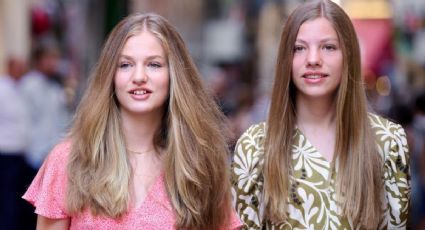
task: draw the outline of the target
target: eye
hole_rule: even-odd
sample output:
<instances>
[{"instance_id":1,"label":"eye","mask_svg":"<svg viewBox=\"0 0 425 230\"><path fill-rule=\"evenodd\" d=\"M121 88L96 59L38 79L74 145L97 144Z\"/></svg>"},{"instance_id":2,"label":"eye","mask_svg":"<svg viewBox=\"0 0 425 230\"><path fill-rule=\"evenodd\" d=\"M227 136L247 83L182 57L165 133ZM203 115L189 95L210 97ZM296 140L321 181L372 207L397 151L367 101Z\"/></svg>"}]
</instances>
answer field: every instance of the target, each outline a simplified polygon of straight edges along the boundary
<instances>
[{"instance_id":1,"label":"eye","mask_svg":"<svg viewBox=\"0 0 425 230\"><path fill-rule=\"evenodd\" d=\"M148 67L155 68L161 68L162 66L162 64L158 62L149 62L148 65Z\"/></svg>"},{"instance_id":2,"label":"eye","mask_svg":"<svg viewBox=\"0 0 425 230\"><path fill-rule=\"evenodd\" d=\"M294 50L295 53L303 51L305 48L303 46L299 45L295 45L293 50Z\"/></svg>"},{"instance_id":3,"label":"eye","mask_svg":"<svg viewBox=\"0 0 425 230\"><path fill-rule=\"evenodd\" d=\"M332 44L327 44L323 46L323 49L328 51L332 51L337 50L337 46Z\"/></svg>"},{"instance_id":4,"label":"eye","mask_svg":"<svg viewBox=\"0 0 425 230\"><path fill-rule=\"evenodd\" d=\"M120 62L118 66L120 69L125 69L133 66L132 65L130 62Z\"/></svg>"}]
</instances>

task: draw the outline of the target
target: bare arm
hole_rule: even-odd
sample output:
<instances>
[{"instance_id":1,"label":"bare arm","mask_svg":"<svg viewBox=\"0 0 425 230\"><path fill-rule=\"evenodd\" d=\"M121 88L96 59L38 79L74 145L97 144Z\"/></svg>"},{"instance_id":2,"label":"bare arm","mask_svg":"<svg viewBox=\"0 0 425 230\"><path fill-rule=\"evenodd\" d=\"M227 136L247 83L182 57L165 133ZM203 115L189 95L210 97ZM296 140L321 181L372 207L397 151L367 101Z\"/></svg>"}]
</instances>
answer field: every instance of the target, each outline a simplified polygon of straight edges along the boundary
<instances>
[{"instance_id":1,"label":"bare arm","mask_svg":"<svg viewBox=\"0 0 425 230\"><path fill-rule=\"evenodd\" d=\"M65 230L69 229L70 221L70 219L69 218L61 219L52 219L44 217L45 216L38 215L37 220L37 225L36 229L39 230Z\"/></svg>"}]
</instances>

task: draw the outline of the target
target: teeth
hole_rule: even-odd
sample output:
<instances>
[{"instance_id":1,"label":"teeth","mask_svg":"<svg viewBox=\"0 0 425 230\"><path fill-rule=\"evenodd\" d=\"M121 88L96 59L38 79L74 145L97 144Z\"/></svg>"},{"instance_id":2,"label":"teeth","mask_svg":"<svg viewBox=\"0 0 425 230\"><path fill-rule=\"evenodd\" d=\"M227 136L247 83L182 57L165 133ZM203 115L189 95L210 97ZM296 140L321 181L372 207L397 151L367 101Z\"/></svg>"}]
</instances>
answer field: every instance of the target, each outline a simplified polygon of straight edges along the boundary
<instances>
[{"instance_id":1,"label":"teeth","mask_svg":"<svg viewBox=\"0 0 425 230\"><path fill-rule=\"evenodd\" d=\"M133 92L133 94L138 95L143 95L147 93L147 91L145 90L137 90Z\"/></svg>"},{"instance_id":2,"label":"teeth","mask_svg":"<svg viewBox=\"0 0 425 230\"><path fill-rule=\"evenodd\" d=\"M317 79L321 78L321 75L306 75L305 78L312 79Z\"/></svg>"}]
</instances>

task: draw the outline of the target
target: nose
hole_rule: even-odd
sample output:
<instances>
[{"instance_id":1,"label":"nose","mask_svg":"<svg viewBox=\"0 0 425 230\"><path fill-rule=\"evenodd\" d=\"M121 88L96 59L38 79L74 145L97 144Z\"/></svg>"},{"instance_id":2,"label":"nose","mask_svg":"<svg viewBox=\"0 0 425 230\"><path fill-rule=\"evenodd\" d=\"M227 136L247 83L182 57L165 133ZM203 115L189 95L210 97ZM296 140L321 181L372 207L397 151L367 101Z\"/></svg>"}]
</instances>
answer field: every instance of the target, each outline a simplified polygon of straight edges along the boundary
<instances>
[{"instance_id":1,"label":"nose","mask_svg":"<svg viewBox=\"0 0 425 230\"><path fill-rule=\"evenodd\" d=\"M320 50L318 49L310 49L308 52L307 61L307 65L312 66L319 66L321 65L321 61Z\"/></svg>"},{"instance_id":2,"label":"nose","mask_svg":"<svg viewBox=\"0 0 425 230\"><path fill-rule=\"evenodd\" d=\"M148 78L147 74L142 65L138 65L135 70L134 74L133 75L133 83L137 84L141 84L147 82Z\"/></svg>"}]
</instances>

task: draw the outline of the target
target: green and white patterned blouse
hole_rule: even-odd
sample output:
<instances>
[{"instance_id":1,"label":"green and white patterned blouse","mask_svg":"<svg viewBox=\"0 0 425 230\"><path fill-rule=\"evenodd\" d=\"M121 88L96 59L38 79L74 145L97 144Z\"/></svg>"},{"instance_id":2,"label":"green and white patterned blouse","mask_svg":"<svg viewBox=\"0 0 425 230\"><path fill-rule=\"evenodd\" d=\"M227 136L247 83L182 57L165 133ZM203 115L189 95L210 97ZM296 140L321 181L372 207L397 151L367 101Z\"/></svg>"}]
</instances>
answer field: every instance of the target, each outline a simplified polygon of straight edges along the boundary
<instances>
[{"instance_id":1,"label":"green and white patterned blouse","mask_svg":"<svg viewBox=\"0 0 425 230\"><path fill-rule=\"evenodd\" d=\"M251 126L240 138L236 146L234 160L232 167L232 174L234 205L241 219L244 223L244 229L357 229L349 219L340 215L335 200L335 187L334 180L328 182L327 178L332 169L330 164L314 147L298 129L296 131L292 148L293 155L294 176L290 179L295 181L289 189L288 206L288 220L280 225L275 225L262 218L263 211L262 196L263 185L264 141L266 127L265 122ZM404 130L401 126L374 114L370 114L369 118L377 137L378 150L384 159L384 179L385 199L383 194L385 210L379 229L406 229L410 189L409 163L407 141Z\"/></svg>"}]
</instances>

